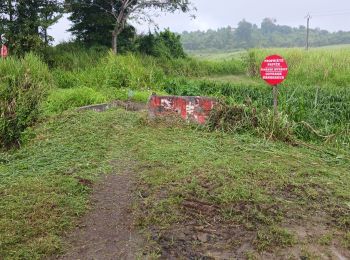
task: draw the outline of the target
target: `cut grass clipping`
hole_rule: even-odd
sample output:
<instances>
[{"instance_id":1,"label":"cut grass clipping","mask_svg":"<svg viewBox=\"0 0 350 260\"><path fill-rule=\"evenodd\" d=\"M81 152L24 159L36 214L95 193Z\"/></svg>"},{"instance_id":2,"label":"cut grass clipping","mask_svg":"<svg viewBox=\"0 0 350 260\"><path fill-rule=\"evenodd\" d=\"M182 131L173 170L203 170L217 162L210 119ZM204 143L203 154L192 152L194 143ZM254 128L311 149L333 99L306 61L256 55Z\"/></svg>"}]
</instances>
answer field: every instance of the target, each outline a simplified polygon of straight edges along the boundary
<instances>
[{"instance_id":1,"label":"cut grass clipping","mask_svg":"<svg viewBox=\"0 0 350 260\"><path fill-rule=\"evenodd\" d=\"M289 121L288 117L284 114L280 113L276 116L271 110L267 110L258 112L256 108L250 105L229 105L221 101L218 103L210 114L207 124L208 129L212 131L216 130L220 131L240 133L247 132L251 132L270 140L277 140L289 143L293 143L295 138L293 131L293 126L296 125Z\"/></svg>"},{"instance_id":2,"label":"cut grass clipping","mask_svg":"<svg viewBox=\"0 0 350 260\"><path fill-rule=\"evenodd\" d=\"M349 229L350 215L348 204L350 197L348 186L350 180L348 154L329 155L321 145L317 151L299 147L293 147L280 142L271 142L250 136L201 131L185 125L169 126L146 125L142 115L121 110L112 110L102 113L87 112L63 114L53 118L32 130L36 137L19 150L0 153L0 259L31 259L44 258L62 252L66 249L61 240L62 234L72 228L77 220L87 209L91 186L85 184L93 182L102 174L113 172L108 161L119 160L121 166L130 164L130 154L133 160L133 168L140 182L135 188L140 200L135 210L136 222L147 231L161 254L169 253L169 246L177 252L183 252L183 258L190 257L193 231L181 251L178 246L177 234L181 227L200 227L207 224L213 229L223 227L228 234L254 234L250 237L244 237L254 250L274 251L279 247L289 247L293 240L288 229L279 229L286 223L296 223L297 227L312 223L312 217L322 211L318 226L324 225L340 234L344 244L348 241L346 233ZM165 234L168 230L172 236L164 240L158 240L159 234ZM205 254L200 246L195 249L199 256ZM202 211L212 205L214 210ZM144 253L153 251L151 245ZM235 233L237 227L244 233ZM245 236L233 237L239 241ZM262 243L265 236L269 243ZM164 245L161 241L173 241ZM296 236L295 245L300 245ZM226 250L235 250L233 245ZM268 229L272 224L276 229Z\"/></svg>"}]
</instances>

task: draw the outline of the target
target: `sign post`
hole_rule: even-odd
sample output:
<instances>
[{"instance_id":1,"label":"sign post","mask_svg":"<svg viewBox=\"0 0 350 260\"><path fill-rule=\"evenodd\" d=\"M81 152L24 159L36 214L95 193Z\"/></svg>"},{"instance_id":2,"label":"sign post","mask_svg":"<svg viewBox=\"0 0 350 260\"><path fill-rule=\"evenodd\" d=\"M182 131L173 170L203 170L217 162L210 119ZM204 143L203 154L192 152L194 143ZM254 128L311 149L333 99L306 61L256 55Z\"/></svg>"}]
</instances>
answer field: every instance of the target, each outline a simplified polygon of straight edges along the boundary
<instances>
[{"instance_id":1,"label":"sign post","mask_svg":"<svg viewBox=\"0 0 350 260\"><path fill-rule=\"evenodd\" d=\"M274 115L277 116L278 116L278 85L274 85L273 87L273 91L274 105Z\"/></svg>"},{"instance_id":2,"label":"sign post","mask_svg":"<svg viewBox=\"0 0 350 260\"><path fill-rule=\"evenodd\" d=\"M278 85L283 82L286 78L288 74L288 66L284 58L280 56L276 55L272 55L265 58L265 59L262 63L260 71L262 79L264 79L267 83L273 87L274 111L275 116L278 116Z\"/></svg>"}]
</instances>

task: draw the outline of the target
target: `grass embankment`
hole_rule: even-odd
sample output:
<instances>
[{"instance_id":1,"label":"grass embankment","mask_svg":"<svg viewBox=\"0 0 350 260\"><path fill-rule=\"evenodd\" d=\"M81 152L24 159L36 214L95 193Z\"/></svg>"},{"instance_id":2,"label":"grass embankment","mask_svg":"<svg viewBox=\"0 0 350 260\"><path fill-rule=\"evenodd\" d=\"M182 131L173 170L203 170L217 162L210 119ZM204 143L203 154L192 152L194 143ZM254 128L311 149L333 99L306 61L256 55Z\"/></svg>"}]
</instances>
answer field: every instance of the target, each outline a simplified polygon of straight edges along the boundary
<instances>
[{"instance_id":1,"label":"grass embankment","mask_svg":"<svg viewBox=\"0 0 350 260\"><path fill-rule=\"evenodd\" d=\"M281 111L288 115L289 119L296 123L295 131L298 137L308 141L313 140L323 140L337 145L350 147L350 112L348 106L350 102L350 77L348 71L350 71L350 50L345 48L338 49L314 49L308 52L301 49L260 49L249 51L243 58L246 70L246 75L211 76L193 80L180 79L168 88L168 92L176 94L211 95L223 97L232 103L242 103L248 100L260 109L270 108L272 104L272 97L271 88L264 83L259 77L261 61L268 55L277 53L283 56L288 62L290 71L287 80L280 86L279 105Z\"/></svg>"},{"instance_id":2,"label":"grass embankment","mask_svg":"<svg viewBox=\"0 0 350 260\"><path fill-rule=\"evenodd\" d=\"M118 99L125 100L132 100L146 102L151 93L183 95L202 95L220 97L231 103L236 104L250 103L259 110L265 110L272 107L272 96L271 89L258 77L260 64L266 55L276 53L283 55L288 61L290 68L288 79L280 87L279 103L281 112L288 115L289 119L295 122L295 132L298 138L308 141L325 141L337 146L350 146L350 113L348 103L350 103L349 51L345 49L333 49L329 50L319 49L308 52L300 49L273 49L271 50L254 50L242 55L241 59L236 58L224 61L201 61L194 59L178 59L172 60L160 59L144 56L126 55L117 57L110 55L102 58L88 66L80 60L80 56L72 58L77 67L66 66L64 62L56 64L53 74L58 88L52 91L44 108L47 114L58 113L71 108Z\"/></svg>"},{"instance_id":3,"label":"grass embankment","mask_svg":"<svg viewBox=\"0 0 350 260\"><path fill-rule=\"evenodd\" d=\"M121 56L116 56L111 53L103 57L95 58L99 61L91 62L89 66L84 63L84 56L75 56L72 52L70 61L77 66L72 68L71 64L60 63L56 63L52 71L57 88L53 90L44 108L47 114L58 113L71 108L102 102L110 101L115 99L147 102L150 95L154 92L161 94L167 94L164 90L167 83L170 78L179 76L196 77L213 75L234 74L238 74L243 73L244 69L242 62L238 60L234 62L216 62L200 61L193 59L176 59L170 60L130 54ZM90 62L87 58L86 62Z\"/></svg>"},{"instance_id":4,"label":"grass embankment","mask_svg":"<svg viewBox=\"0 0 350 260\"><path fill-rule=\"evenodd\" d=\"M348 152L331 152L320 146L316 150L269 142L249 136L207 132L184 125L170 126L161 122L149 123L139 114L113 110L101 114L90 112L64 114L41 124L27 133L36 137L19 150L1 153L0 170L0 258L7 259L19 258L24 259L46 258L65 249L60 238L87 209L90 186L101 174L113 172L109 162L117 159L121 168L125 162L130 168L130 157L134 163L132 167L140 180L136 192L141 197L134 210L138 213L138 225L150 234L149 246L144 252L154 255L171 256L174 252L183 257L212 255L216 252L236 254L242 246L249 246L241 253L251 256L268 252L277 255L282 252L294 252L295 248L302 250L304 255L327 253L332 254L335 248L346 256L346 248L350 248L349 240L350 224L349 162L350 158Z\"/></svg>"}]
</instances>

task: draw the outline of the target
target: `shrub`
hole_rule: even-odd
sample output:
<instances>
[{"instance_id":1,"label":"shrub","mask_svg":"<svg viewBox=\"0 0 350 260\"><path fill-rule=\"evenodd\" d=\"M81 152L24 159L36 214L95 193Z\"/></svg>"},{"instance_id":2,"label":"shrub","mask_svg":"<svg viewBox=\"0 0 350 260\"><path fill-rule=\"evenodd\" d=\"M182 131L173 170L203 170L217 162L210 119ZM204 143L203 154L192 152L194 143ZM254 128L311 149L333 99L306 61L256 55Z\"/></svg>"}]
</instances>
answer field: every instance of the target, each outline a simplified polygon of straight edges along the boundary
<instances>
[{"instance_id":1,"label":"shrub","mask_svg":"<svg viewBox=\"0 0 350 260\"><path fill-rule=\"evenodd\" d=\"M35 123L38 118L40 113L39 109L41 103L45 97L48 90L52 84L52 79L47 67L39 58L32 54L28 54L22 59L15 59L11 58L0 61L0 141L0 146L8 148L14 145L19 145L21 134L25 129Z\"/></svg>"},{"instance_id":2,"label":"shrub","mask_svg":"<svg viewBox=\"0 0 350 260\"><path fill-rule=\"evenodd\" d=\"M277 140L290 143L294 142L294 132L293 134L294 123L290 122L288 118L285 114L279 114L276 118L274 113L269 110L258 113L255 107L251 106L249 99L246 105L230 105L223 102L219 102L212 111L207 122L207 126L210 131L220 130L219 131L240 133L247 132L255 133L267 139L273 140Z\"/></svg>"},{"instance_id":3,"label":"shrub","mask_svg":"<svg viewBox=\"0 0 350 260\"><path fill-rule=\"evenodd\" d=\"M55 85L59 88L63 88L63 89L76 87L79 83L77 75L77 73L70 71L65 71L61 69L57 69L53 71L52 70L53 79L54 77Z\"/></svg>"},{"instance_id":4,"label":"shrub","mask_svg":"<svg viewBox=\"0 0 350 260\"><path fill-rule=\"evenodd\" d=\"M98 92L91 88L85 87L80 88L66 89L59 89L52 92L49 96L46 102L44 103L43 108L46 114L51 114L60 113L66 110L92 104L97 104L101 103L106 102L106 97L102 94Z\"/></svg>"},{"instance_id":5,"label":"shrub","mask_svg":"<svg viewBox=\"0 0 350 260\"><path fill-rule=\"evenodd\" d=\"M251 130L257 126L258 120L257 122L256 109L248 107L244 105L228 105L222 102L219 102L210 114L207 125L210 131L217 130L235 132L247 131Z\"/></svg>"},{"instance_id":6,"label":"shrub","mask_svg":"<svg viewBox=\"0 0 350 260\"><path fill-rule=\"evenodd\" d=\"M98 63L101 58L105 56L108 52L108 48L103 46L95 46L91 48L87 49L82 45L78 43L70 42L65 42L67 43L62 43L54 47L46 47L40 54L45 62L47 63L50 68L55 68L65 70L74 70L85 69L89 67L92 67Z\"/></svg>"},{"instance_id":7,"label":"shrub","mask_svg":"<svg viewBox=\"0 0 350 260\"><path fill-rule=\"evenodd\" d=\"M177 58L182 58L186 57L181 41L180 36L173 33L168 29L163 32L153 34L149 33L148 35L142 36L139 39L139 47L138 49L140 53L150 55L155 57L168 58L166 59Z\"/></svg>"},{"instance_id":8,"label":"shrub","mask_svg":"<svg viewBox=\"0 0 350 260\"><path fill-rule=\"evenodd\" d=\"M295 138L293 130L295 124L289 120L288 116L282 113L277 116L275 116L273 111L269 110L263 111L258 115L258 125L257 132L261 135L267 139L272 140L279 140L284 142L293 143Z\"/></svg>"}]
</instances>

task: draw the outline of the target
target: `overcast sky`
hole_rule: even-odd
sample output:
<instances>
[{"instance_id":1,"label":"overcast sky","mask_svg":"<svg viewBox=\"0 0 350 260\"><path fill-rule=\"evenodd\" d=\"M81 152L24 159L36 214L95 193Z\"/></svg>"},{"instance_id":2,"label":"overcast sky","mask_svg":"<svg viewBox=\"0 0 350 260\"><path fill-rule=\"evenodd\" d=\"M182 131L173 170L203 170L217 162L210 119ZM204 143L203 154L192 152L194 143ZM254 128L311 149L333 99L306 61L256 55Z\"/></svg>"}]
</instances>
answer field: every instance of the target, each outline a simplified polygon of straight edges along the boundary
<instances>
[{"instance_id":1,"label":"overcast sky","mask_svg":"<svg viewBox=\"0 0 350 260\"><path fill-rule=\"evenodd\" d=\"M305 17L309 12L312 16L311 25L312 29L317 27L333 31L343 30L350 31L350 0L261 0L191 0L198 10L194 13L197 19L193 19L187 14L179 14L181 13L163 15L155 19L160 29L168 28L176 32L213 29L228 26L236 27L239 21L245 19L250 22L260 25L263 18L267 17L276 19L278 24L293 26L297 26L306 24ZM55 37L56 42L67 40L71 37L66 31L71 25L65 16L56 25L51 28L51 35ZM139 32L146 32L150 29L152 30L155 26L134 24Z\"/></svg>"}]
</instances>

